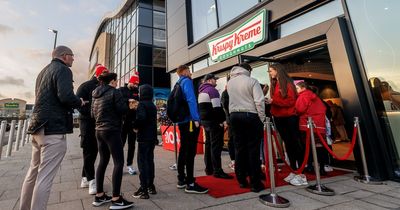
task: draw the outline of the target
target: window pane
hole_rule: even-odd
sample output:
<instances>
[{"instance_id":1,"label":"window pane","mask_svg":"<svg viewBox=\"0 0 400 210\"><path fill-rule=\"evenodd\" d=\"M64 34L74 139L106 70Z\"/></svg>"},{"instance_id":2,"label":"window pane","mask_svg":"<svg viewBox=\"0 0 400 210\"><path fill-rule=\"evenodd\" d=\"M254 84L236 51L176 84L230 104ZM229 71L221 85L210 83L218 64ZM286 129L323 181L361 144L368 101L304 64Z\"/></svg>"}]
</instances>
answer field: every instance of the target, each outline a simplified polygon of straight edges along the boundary
<instances>
[{"instance_id":1,"label":"window pane","mask_svg":"<svg viewBox=\"0 0 400 210\"><path fill-rule=\"evenodd\" d=\"M134 49L130 54L130 65L131 63L130 67L131 71L136 65L136 52Z\"/></svg>"},{"instance_id":2,"label":"window pane","mask_svg":"<svg viewBox=\"0 0 400 210\"><path fill-rule=\"evenodd\" d=\"M136 40L136 31L133 31L131 35L131 39L130 37L131 41L130 50L133 50L136 46L137 45Z\"/></svg>"},{"instance_id":3,"label":"window pane","mask_svg":"<svg viewBox=\"0 0 400 210\"><path fill-rule=\"evenodd\" d=\"M167 74L165 68L154 68L153 75L154 73L154 86L157 87L170 87L170 80L168 72Z\"/></svg>"},{"instance_id":4,"label":"window pane","mask_svg":"<svg viewBox=\"0 0 400 210\"><path fill-rule=\"evenodd\" d=\"M193 72L195 72L204 68L208 67L207 59L203 59L203 60L197 62L193 64Z\"/></svg>"},{"instance_id":5,"label":"window pane","mask_svg":"<svg viewBox=\"0 0 400 210\"><path fill-rule=\"evenodd\" d=\"M219 24L220 26L224 24L238 16L250 8L258 3L258 0L245 0L247 1L239 0L217 0L218 12Z\"/></svg>"},{"instance_id":6,"label":"window pane","mask_svg":"<svg viewBox=\"0 0 400 210\"><path fill-rule=\"evenodd\" d=\"M335 17L344 14L343 9L340 0L335 0L302 15L282 24L280 28L281 33L280 38L284 37L294 33L312 26Z\"/></svg>"},{"instance_id":7,"label":"window pane","mask_svg":"<svg viewBox=\"0 0 400 210\"><path fill-rule=\"evenodd\" d=\"M139 65L138 70L140 77L140 84L146 84L153 85L152 82L152 77L153 79L152 72L152 68L150 67L146 67L140 66Z\"/></svg>"},{"instance_id":8,"label":"window pane","mask_svg":"<svg viewBox=\"0 0 400 210\"><path fill-rule=\"evenodd\" d=\"M152 9L152 4L153 0L140 0L139 2L139 6L142 7Z\"/></svg>"},{"instance_id":9,"label":"window pane","mask_svg":"<svg viewBox=\"0 0 400 210\"><path fill-rule=\"evenodd\" d=\"M152 21L153 14L152 10L145 9L141 8L139 8L139 25L145 26L152 27L152 25L153 19Z\"/></svg>"},{"instance_id":10,"label":"window pane","mask_svg":"<svg viewBox=\"0 0 400 210\"><path fill-rule=\"evenodd\" d=\"M192 17L193 37L193 41L197 41L198 40L209 33L217 28L216 8L214 0L204 0L200 1L196 0L192 0L194 1L191 1L192 5Z\"/></svg>"},{"instance_id":11,"label":"window pane","mask_svg":"<svg viewBox=\"0 0 400 210\"><path fill-rule=\"evenodd\" d=\"M166 51L165 49L155 48L153 50L153 66L156 67L161 67L165 68L166 66Z\"/></svg>"},{"instance_id":12,"label":"window pane","mask_svg":"<svg viewBox=\"0 0 400 210\"><path fill-rule=\"evenodd\" d=\"M139 44L137 53L138 61L138 65L147 65L151 66L152 64L152 47L144 46Z\"/></svg>"},{"instance_id":13,"label":"window pane","mask_svg":"<svg viewBox=\"0 0 400 210\"><path fill-rule=\"evenodd\" d=\"M153 11L154 27L155 28L165 29L166 28L165 17L165 13L161 12Z\"/></svg>"},{"instance_id":14,"label":"window pane","mask_svg":"<svg viewBox=\"0 0 400 210\"><path fill-rule=\"evenodd\" d=\"M356 1L347 1L350 17L352 22L360 51L370 85L371 91L375 100L375 104L382 126L385 130L389 141L387 145L394 145L396 151L389 150L392 159L397 161L393 163L398 170L400 161L400 89L400 57L400 44L399 39L400 33L400 29L392 26L398 25L400 6L400 1L388 0L376 1L372 0ZM393 174L399 178L398 172Z\"/></svg>"},{"instance_id":15,"label":"window pane","mask_svg":"<svg viewBox=\"0 0 400 210\"><path fill-rule=\"evenodd\" d=\"M139 26L138 29L138 42L141 43L152 45L153 38L152 31L154 31L150 28L144 27Z\"/></svg>"},{"instance_id":16,"label":"window pane","mask_svg":"<svg viewBox=\"0 0 400 210\"><path fill-rule=\"evenodd\" d=\"M154 10L163 11L165 12L165 0L153 0L153 8Z\"/></svg>"},{"instance_id":17,"label":"window pane","mask_svg":"<svg viewBox=\"0 0 400 210\"><path fill-rule=\"evenodd\" d=\"M166 47L166 37L165 37L166 35L164 30L162 30L154 29L153 32L153 45L159 47Z\"/></svg>"}]
</instances>

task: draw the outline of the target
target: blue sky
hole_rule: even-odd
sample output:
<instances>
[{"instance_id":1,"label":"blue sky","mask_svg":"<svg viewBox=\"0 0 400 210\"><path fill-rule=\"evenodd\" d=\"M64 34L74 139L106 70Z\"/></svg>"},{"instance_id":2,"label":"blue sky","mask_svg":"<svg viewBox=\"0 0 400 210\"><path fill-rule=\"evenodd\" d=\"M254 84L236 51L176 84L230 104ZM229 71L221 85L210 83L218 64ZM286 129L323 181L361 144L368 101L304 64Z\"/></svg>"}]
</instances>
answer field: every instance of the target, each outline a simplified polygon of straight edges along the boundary
<instances>
[{"instance_id":1,"label":"blue sky","mask_svg":"<svg viewBox=\"0 0 400 210\"><path fill-rule=\"evenodd\" d=\"M37 0L33 1L15 0L0 0L0 93L0 98L18 98L26 100L30 103L34 103L34 91L35 81L38 74L50 61L54 42L54 33L48 31L48 27L58 30L57 45L65 45L70 47L75 53L75 61L72 68L75 82L74 85L76 90L78 85L87 79L87 74L89 63L89 55L94 36L102 18L109 12L114 11L125 0Z\"/></svg>"}]
</instances>

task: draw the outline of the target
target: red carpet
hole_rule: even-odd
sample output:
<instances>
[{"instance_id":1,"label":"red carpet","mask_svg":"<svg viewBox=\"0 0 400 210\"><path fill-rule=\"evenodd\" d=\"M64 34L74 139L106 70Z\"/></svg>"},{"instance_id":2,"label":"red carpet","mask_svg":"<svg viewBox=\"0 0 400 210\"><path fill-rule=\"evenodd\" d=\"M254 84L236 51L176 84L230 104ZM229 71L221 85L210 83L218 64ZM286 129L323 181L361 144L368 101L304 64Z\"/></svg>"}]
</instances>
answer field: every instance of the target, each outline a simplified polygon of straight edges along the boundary
<instances>
[{"instance_id":1,"label":"red carpet","mask_svg":"<svg viewBox=\"0 0 400 210\"><path fill-rule=\"evenodd\" d=\"M212 176L202 176L200 177L196 177L196 182L204 187L209 188L208 194L214 198L218 198L250 192L250 188L240 188L236 178L232 179L219 179ZM281 186L288 185L290 184L283 180L289 173L289 169L285 167L282 167L282 171L276 174L276 186ZM320 178L324 178L342 175L346 174L350 172L339 170L335 170L331 172L328 172L328 176L323 176ZM315 176L307 173L306 176L308 181L315 180ZM263 181L264 185L269 189L270 184L268 179L268 182ZM232 172L231 175L236 176Z\"/></svg>"}]
</instances>

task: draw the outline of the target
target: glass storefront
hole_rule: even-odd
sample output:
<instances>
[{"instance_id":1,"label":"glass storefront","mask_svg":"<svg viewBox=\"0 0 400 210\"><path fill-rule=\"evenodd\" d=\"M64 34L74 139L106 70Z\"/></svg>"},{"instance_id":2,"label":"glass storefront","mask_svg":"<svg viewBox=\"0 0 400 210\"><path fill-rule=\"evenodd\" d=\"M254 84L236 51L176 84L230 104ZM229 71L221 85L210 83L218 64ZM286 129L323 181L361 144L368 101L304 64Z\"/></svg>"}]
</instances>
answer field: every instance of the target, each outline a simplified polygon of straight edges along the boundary
<instances>
[{"instance_id":1,"label":"glass storefront","mask_svg":"<svg viewBox=\"0 0 400 210\"><path fill-rule=\"evenodd\" d=\"M123 86L129 79L135 71L139 72L141 79L141 83L149 84L154 86L161 85L160 87L167 87L170 85L161 81L169 81L169 74L165 73L166 61L165 49L166 47L166 35L165 30L166 26L165 13L165 0L137 0L120 17L111 19L103 26L103 30L108 34L110 44L109 53L110 69L118 74L119 78L119 86ZM153 78L157 75L157 79Z\"/></svg>"},{"instance_id":2,"label":"glass storefront","mask_svg":"<svg viewBox=\"0 0 400 210\"><path fill-rule=\"evenodd\" d=\"M400 35L400 29L396 27L399 19L400 1L394 0L381 0L383 1L367 0L360 1L346 0L347 5L360 52L370 87L374 97L376 107L382 126L385 130L389 141L387 144L393 148L388 148L394 162L394 167L399 169L400 163L400 90L400 52L400 43L398 39ZM400 171L395 171L393 175L400 179Z\"/></svg>"}]
</instances>

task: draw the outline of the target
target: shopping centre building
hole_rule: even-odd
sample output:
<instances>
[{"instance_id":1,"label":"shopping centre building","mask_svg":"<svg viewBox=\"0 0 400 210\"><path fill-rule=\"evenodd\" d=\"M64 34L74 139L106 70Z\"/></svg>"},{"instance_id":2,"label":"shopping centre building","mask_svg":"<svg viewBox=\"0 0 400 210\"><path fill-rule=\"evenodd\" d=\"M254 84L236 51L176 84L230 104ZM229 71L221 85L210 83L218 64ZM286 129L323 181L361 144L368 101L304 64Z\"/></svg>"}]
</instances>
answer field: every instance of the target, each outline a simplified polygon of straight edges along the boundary
<instances>
[{"instance_id":1,"label":"shopping centre building","mask_svg":"<svg viewBox=\"0 0 400 210\"><path fill-rule=\"evenodd\" d=\"M94 66L97 64L102 64L112 71L118 74L119 78L118 86L124 86L129 80L129 79L136 71L140 77L140 84L151 84L154 88L156 100L160 100L164 103L170 88L170 78L168 73L166 73L166 39L165 0L123 0L119 7L111 13L105 15L101 21L96 32L92 46L90 56L90 66L88 76L91 77L94 73Z\"/></svg>"},{"instance_id":2,"label":"shopping centre building","mask_svg":"<svg viewBox=\"0 0 400 210\"><path fill-rule=\"evenodd\" d=\"M171 75L171 85L178 81L175 71L178 66L184 64L190 66L195 84L199 84L202 77L208 73L214 73L220 77L217 88L222 91L226 84L226 78L231 68L241 62L248 62L253 66L252 76L258 79L261 84L269 84L268 67L272 61L282 63L293 80L304 80L318 88L320 97L325 101L330 100L343 108L349 139L353 132L353 117L359 117L369 173L373 178L400 180L400 62L396 62L400 57L399 29L395 27L399 18L400 2L395 1L353 0L195 0L167 0L166 4L167 24L167 70ZM354 160L342 163L336 162L337 167L346 167L350 165L362 172L361 162L358 145L354 150ZM120 60L110 60L114 69L119 70ZM153 64L155 54L153 46ZM334 150L340 145L334 145Z\"/></svg>"}]
</instances>

